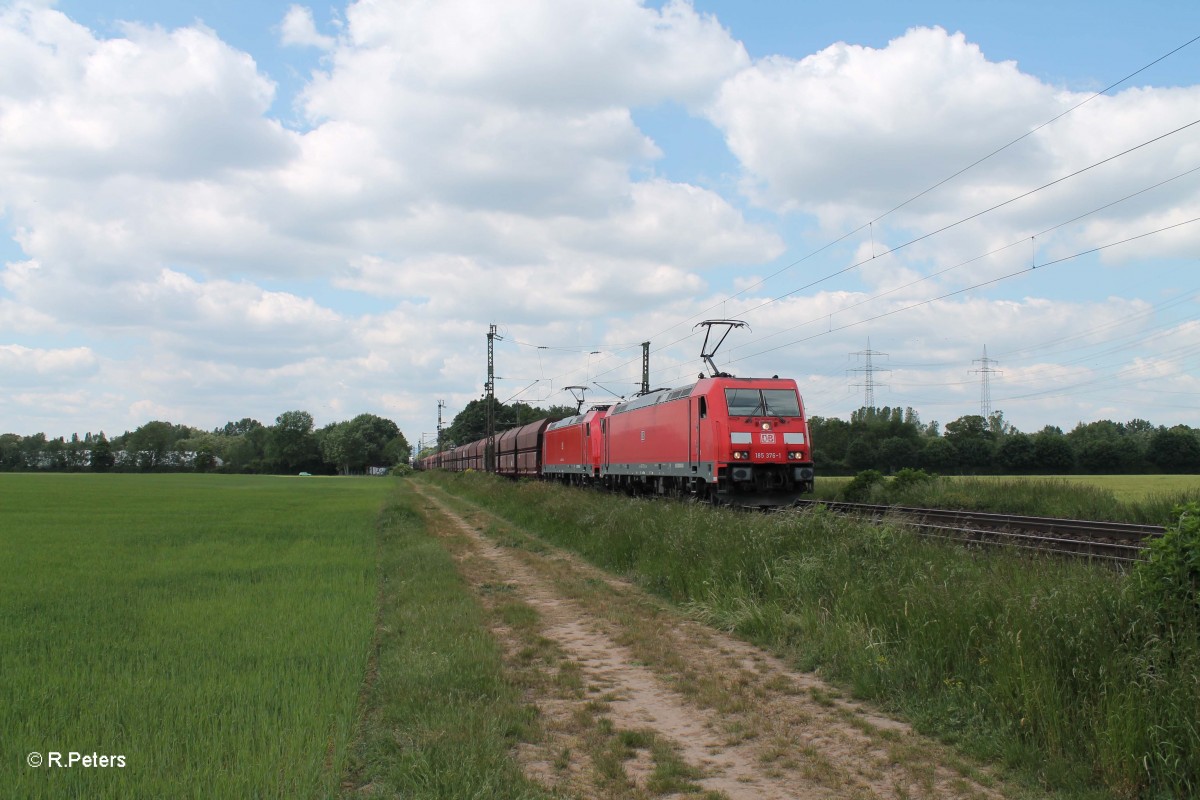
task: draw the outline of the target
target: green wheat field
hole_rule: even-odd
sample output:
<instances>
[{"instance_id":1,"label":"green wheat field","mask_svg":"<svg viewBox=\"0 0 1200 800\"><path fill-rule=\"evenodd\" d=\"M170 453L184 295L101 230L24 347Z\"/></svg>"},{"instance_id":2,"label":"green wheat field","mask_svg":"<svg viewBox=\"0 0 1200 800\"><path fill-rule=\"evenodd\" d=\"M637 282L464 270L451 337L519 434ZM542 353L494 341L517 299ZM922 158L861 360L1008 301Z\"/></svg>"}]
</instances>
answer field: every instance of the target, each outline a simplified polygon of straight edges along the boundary
<instances>
[{"instance_id":1,"label":"green wheat field","mask_svg":"<svg viewBox=\"0 0 1200 800\"><path fill-rule=\"evenodd\" d=\"M343 770L372 639L378 586L376 520L392 481L251 476L7 474L0 477L0 776L9 797L286 797L333 793ZM30 758L72 753L124 757L124 767L55 769L30 767Z\"/></svg>"}]
</instances>

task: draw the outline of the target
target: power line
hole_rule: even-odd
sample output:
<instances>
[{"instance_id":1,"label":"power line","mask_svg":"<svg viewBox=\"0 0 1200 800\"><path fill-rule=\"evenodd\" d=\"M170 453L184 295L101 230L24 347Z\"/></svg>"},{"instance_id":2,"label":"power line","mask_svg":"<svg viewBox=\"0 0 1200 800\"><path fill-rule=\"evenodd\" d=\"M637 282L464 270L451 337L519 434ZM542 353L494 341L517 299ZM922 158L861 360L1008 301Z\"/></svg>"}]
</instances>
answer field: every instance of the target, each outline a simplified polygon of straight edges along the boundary
<instances>
[{"instance_id":1,"label":"power line","mask_svg":"<svg viewBox=\"0 0 1200 800\"><path fill-rule=\"evenodd\" d=\"M1189 319L1183 326L1172 323L1170 328L1152 333L1136 332L1125 337L1138 344L1147 344L1171 337L1178 336L1182 327L1195 323ZM1097 357L1111 355L1134 346L1129 344L1085 355L1075 359L1058 363L1058 368L1067 368L1086 362L1094 362ZM899 384L899 388L903 389L911 387L958 387L968 385L975 382L970 380L921 382L904 381ZM1010 385L1043 383L1045 379L1044 374L1032 377L1010 379L1005 382ZM1195 346L1191 344L1165 351L1164 356L1176 357L1189 355ZM935 363L921 366L944 367L947 363ZM894 365L908 367L915 365Z\"/></svg>"},{"instance_id":2,"label":"power line","mask_svg":"<svg viewBox=\"0 0 1200 800\"><path fill-rule=\"evenodd\" d=\"M1194 126L1200 123L1200 118L1129 148L1075 171L951 223L916 237L883 252L879 256L891 255L912 245L940 234L1058 184L1076 177L1098 167L1111 162ZM770 299L737 313L738 317L746 316L767 306L855 269L875 259L876 255L835 271L786 293ZM695 334L689 334L660 347L655 352L665 349L686 340ZM633 362L627 361L595 376L600 377L628 365ZM1060 226L1054 226L1045 232L1049 232ZM1190 174L1193 170L1174 177ZM1057 263L1052 261L1041 266ZM998 249L1007 249L1015 244Z\"/></svg>"},{"instance_id":3,"label":"power line","mask_svg":"<svg viewBox=\"0 0 1200 800\"><path fill-rule=\"evenodd\" d=\"M942 233L1070 179L1143 148L1200 123L1200 118L1191 122L1073 172L985 209L900 244L879 254L881 256L891 255L903 249ZM796 289L738 313L738 316L744 316L787 297L857 268L875 259L874 255L869 259L865 259Z\"/></svg>"},{"instance_id":4,"label":"power line","mask_svg":"<svg viewBox=\"0 0 1200 800\"><path fill-rule=\"evenodd\" d=\"M1093 94L1084 100L1065 110L1049 120L1028 131L970 164L908 199L848 233L795 261L763 279L742 289L719 303L712 305L703 312L688 318L665 329L659 333L664 333L673 329L686 322L696 318L702 314L715 308L719 305L742 295L754 288L761 285L797 265L855 234L883 219L917 199L929 193L980 164L1051 124L1123 83L1188 46L1200 40L1200 35L1188 41L1108 86L1102 90ZM1141 148L1200 123L1199 119L1181 127L1129 149L1116 154L1073 173L1069 174L996 205L978 212L951 224L925 234L888 250L879 255L892 254L901 249L939 234L1007 205L1062 182L1116 159L1133 152ZM740 313L747 314L792 295L856 268L866 263L867 259L838 271L816 281L780 296L767 301ZM583 351L586 346L570 347L555 347L534 345L524 342L514 342L520 345L530 347L537 347L541 349L550 349L568 351ZM689 334L657 348L655 352L659 352L689 339L695 334ZM635 362L627 361L597 374L597 378L614 372ZM1073 219L1035 235L1031 239L1041 236L1054 229L1078 220L1083 217L1077 217ZM1087 213L1092 214L1142 192L1139 192ZM609 348L617 351L631 349L637 345L609 346ZM1180 175L1140 191L1147 191L1182 176ZM601 365L617 354L610 353L601 360ZM925 302L930 302L950 296L960 292L954 292ZM1093 250L1067 257L1074 258L1103 248L1097 248ZM977 288L997 281L989 281L968 288ZM571 370L555 377L562 377L578 370ZM1049 266L1059 261L1051 261L1039 266ZM760 355L778 348L773 349L754 354ZM887 316L897 311L893 311L879 316ZM749 344L744 344L732 349L739 349ZM779 334L775 333L763 338L769 338ZM996 280L1001 280L1013 275L1008 275ZM832 325L827 333L833 331ZM921 280L926 280L933 276L929 276ZM1185 175L1196 170L1189 170ZM947 270L934 274L942 274ZM870 319L877 319L880 317L874 317ZM802 339L801 341L807 341L807 339ZM737 361L745 359L734 359ZM1131 239L1122 241L1130 241ZM908 306L911 308L916 306ZM926 303L916 304L921 305Z\"/></svg>"},{"instance_id":5,"label":"power line","mask_svg":"<svg viewBox=\"0 0 1200 800\"><path fill-rule=\"evenodd\" d=\"M777 350L791 345L805 342L822 335L842 330L849 327L871 321L903 311L923 305L984 286L1027 272L1038 269L1102 250L1140 238L1162 232L1171 228L1187 224L1197 220L1189 220L1189 221L1170 226L1157 230L1135 236L1068 256L1062 259L1058 259L1040 264L1035 264L1028 268L987 281L981 282L957 291L951 292L914 304L898 309L894 310L862 320L835 328L831 323L827 330L822 333L796 340L781 346L760 351L748 356L734 359L728 363L733 363ZM801 327L821 321L826 318L831 319L833 314L838 314L856 307L863 305L871 300L886 296L904 288L914 285L930 278L935 277L948 271L975 261L985 256L980 256L975 258L967 260L961 264L946 269L927 277L912 282L896 289L881 293L873 297L831 313L821 318L815 318L806 323L790 328L778 333L762 337L759 341L778 335L789 330L794 330ZM1161 304L1155 308L1168 307L1187 301L1192 295L1187 295L1181 298L1176 298ZM1019 241L992 251L985 255L991 255L1020 243ZM735 351L750 346L747 344L742 344L731 349ZM1088 334L1085 332L1070 338L1080 338ZM1047 231L1055 229L1050 227ZM1056 343L1047 346L1054 346ZM1059 342L1064 341L1068 340L1059 340Z\"/></svg>"},{"instance_id":6,"label":"power line","mask_svg":"<svg viewBox=\"0 0 1200 800\"><path fill-rule=\"evenodd\" d=\"M1059 338L1037 345L1008 351L1000 355L1019 357L1043 351L1053 351L1061 349L1063 345L1088 337L1100 331L1105 331L1142 318L1152 316L1159 312L1190 301L1200 297L1200 290L1192 290L1187 293L1154 305L1144 311L1131 314L1110 322L1080 331L1073 335ZM1145 336L1144 332L1135 332L1124 337L1139 341ZM1174 324L1166 321L1163 326Z\"/></svg>"},{"instance_id":7,"label":"power line","mask_svg":"<svg viewBox=\"0 0 1200 800\"><path fill-rule=\"evenodd\" d=\"M1092 248L1038 265L1025 268L960 289L882 313L872 317L843 325L826 331L736 359L732 359L729 363L735 363L807 341L837 331L843 330L906 311L1018 276L1077 258L1200 221L1200 216L1189 220L1126 238L1118 241Z\"/></svg>"},{"instance_id":8,"label":"power line","mask_svg":"<svg viewBox=\"0 0 1200 800\"><path fill-rule=\"evenodd\" d=\"M1200 40L1200 36L1197 36L1135 71L1097 92L1080 102L988 154L886 212L871 221L875 223L955 178L1053 123L1139 74L1186 47Z\"/></svg>"},{"instance_id":9,"label":"power line","mask_svg":"<svg viewBox=\"0 0 1200 800\"><path fill-rule=\"evenodd\" d=\"M1035 391L1005 398L1011 400L1028 399L1036 397L1054 397L1069 393L1075 393L1083 387L1092 385L1103 381L1106 385L1098 388L1110 391L1113 380L1129 373L1137 372L1144 369L1143 365L1135 365L1121 369L1114 373L1095 375L1089 379L1065 386ZM1200 343L1182 346L1173 351L1179 359L1200 353ZM1164 377L1175 377L1171 376L1149 376L1144 380L1158 379Z\"/></svg>"},{"instance_id":10,"label":"power line","mask_svg":"<svg viewBox=\"0 0 1200 800\"><path fill-rule=\"evenodd\" d=\"M1064 111L1010 141L932 185L878 216L781 268L770 275L744 288L698 313L660 331L650 338L654 339L679 326L698 318L789 270L878 222L907 205L951 181L1053 123L1180 51L1200 40L1197 36L1130 73Z\"/></svg>"},{"instance_id":11,"label":"power line","mask_svg":"<svg viewBox=\"0 0 1200 800\"><path fill-rule=\"evenodd\" d=\"M819 317L815 317L805 322L759 337L758 343L794 330L832 318L833 315L842 313L941 276L981 260L995 255L1025 243L1030 239L1022 238L1010 243L893 288L868 297ZM1030 238L1036 239L1065 226L1083 219L1198 171L1200 167L1195 167L1182 173L1084 213L1034 234ZM734 351L748 347L752 343L746 343L729 348Z\"/></svg>"}]
</instances>

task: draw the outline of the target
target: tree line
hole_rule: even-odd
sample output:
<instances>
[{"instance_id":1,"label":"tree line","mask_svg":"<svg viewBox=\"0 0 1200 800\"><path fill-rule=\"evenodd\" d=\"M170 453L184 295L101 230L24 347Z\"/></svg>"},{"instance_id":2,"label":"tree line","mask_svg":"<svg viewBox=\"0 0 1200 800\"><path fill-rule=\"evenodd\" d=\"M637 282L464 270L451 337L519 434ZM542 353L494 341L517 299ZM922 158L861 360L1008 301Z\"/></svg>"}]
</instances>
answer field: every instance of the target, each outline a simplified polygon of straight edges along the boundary
<instances>
[{"instance_id":1,"label":"tree line","mask_svg":"<svg viewBox=\"0 0 1200 800\"><path fill-rule=\"evenodd\" d=\"M1023 433L1005 420L1003 410L986 417L977 414L962 416L942 428L936 421L925 424L913 408L861 408L851 414L848 421L838 417L810 416L809 426L818 475L852 475L871 468L886 474L902 469L926 469L937 473L1006 474L1200 473L1200 428L1155 426L1145 420L1082 422L1066 434L1056 426L1046 426L1036 433ZM487 403L478 398L461 410L442 435L444 449L484 438L487 430ZM522 404L493 403L497 432L547 417L558 421L577 412L567 404L545 409Z\"/></svg>"},{"instance_id":2,"label":"tree line","mask_svg":"<svg viewBox=\"0 0 1200 800\"><path fill-rule=\"evenodd\" d=\"M408 463L412 451L395 422L369 413L316 429L312 415L304 410L282 412L270 426L248 417L209 431L164 421L152 421L109 440L103 432L48 439L43 432L26 437L11 433L0 434L0 471L181 471L292 474L304 472L315 474L354 474Z\"/></svg>"},{"instance_id":3,"label":"tree line","mask_svg":"<svg viewBox=\"0 0 1200 800\"><path fill-rule=\"evenodd\" d=\"M1107 420L1078 424L1070 433L1051 425L1035 433L1023 433L1005 420L1002 410L987 416L967 415L941 426L936 420L925 425L913 408L888 407L876 408L862 407L848 419L814 416L809 419L815 465L819 474L853 474L870 468L888 474L904 468L919 468L941 473L982 474L1020 474L1187 473L1200 472L1200 430L1183 425L1165 427L1138 418L1124 423ZM482 399L469 402L443 433L443 449L471 442L486 436L487 404ZM560 419L577 413L574 407L556 405L546 409L522 404L506 405L493 400L496 432L544 418Z\"/></svg>"},{"instance_id":4,"label":"tree line","mask_svg":"<svg viewBox=\"0 0 1200 800\"><path fill-rule=\"evenodd\" d=\"M945 474L1200 473L1200 430L1185 425L1157 426L1143 419L1081 423L1067 433L1052 425L1032 434L1019 431L1005 420L1003 413L963 416L941 427L936 421L924 425L913 408L861 408L849 419L815 416L809 419L815 465L820 474L851 474L872 468L887 473L906 468L920 468ZM248 417L209 431L157 420L108 440L104 433L48 439L43 432L29 436L0 434L0 471L56 470L61 471L211 471L245 473L279 473L350 474L408 463L412 448L395 423L370 413L315 429L312 416L304 411L286 411L270 427ZM475 441L486 435L487 404L485 400L472 400L442 433L443 448ZM577 413L571 406L540 407L492 401L497 432L543 418L560 419Z\"/></svg>"},{"instance_id":5,"label":"tree line","mask_svg":"<svg viewBox=\"0 0 1200 800\"><path fill-rule=\"evenodd\" d=\"M936 421L923 425L913 408L862 408L852 414L850 420L813 416L809 421L814 450L814 461L819 474L851 474L871 468L887 474L903 468L919 468L942 473L983 474L1015 474L1200 473L1200 430L1186 425L1156 426L1146 420L1081 422L1069 432L1049 425L1034 433L1023 433L1004 420L1003 412L964 416L946 424L942 431Z\"/></svg>"}]
</instances>

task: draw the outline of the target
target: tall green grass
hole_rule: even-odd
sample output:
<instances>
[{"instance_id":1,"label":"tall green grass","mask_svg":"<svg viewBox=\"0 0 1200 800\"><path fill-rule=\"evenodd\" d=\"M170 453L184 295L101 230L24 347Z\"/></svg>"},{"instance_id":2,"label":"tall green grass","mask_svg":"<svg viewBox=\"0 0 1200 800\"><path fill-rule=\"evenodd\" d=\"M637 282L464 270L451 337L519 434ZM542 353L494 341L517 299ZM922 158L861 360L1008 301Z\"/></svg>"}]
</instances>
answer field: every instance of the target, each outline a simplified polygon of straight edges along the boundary
<instances>
[{"instance_id":1,"label":"tall green grass","mask_svg":"<svg viewBox=\"0 0 1200 800\"><path fill-rule=\"evenodd\" d=\"M627 576L717 625L787 654L805 668L815 669L977 756L1008 765L1031 782L1070 797L1192 798L1200 789L1200 626L1166 627L1125 578L1106 566L927 542L892 526L874 527L826 513L749 514L676 503L639 501L539 484L507 484L478 474L428 477L608 569Z\"/></svg>"},{"instance_id":2,"label":"tall green grass","mask_svg":"<svg viewBox=\"0 0 1200 800\"><path fill-rule=\"evenodd\" d=\"M392 481L184 475L6 475L0 475L0 777L5 796L29 798L89 797L304 797L337 789L372 634L377 583L375 518ZM124 768L30 768L27 753L51 751L125 755Z\"/></svg>"}]
</instances>

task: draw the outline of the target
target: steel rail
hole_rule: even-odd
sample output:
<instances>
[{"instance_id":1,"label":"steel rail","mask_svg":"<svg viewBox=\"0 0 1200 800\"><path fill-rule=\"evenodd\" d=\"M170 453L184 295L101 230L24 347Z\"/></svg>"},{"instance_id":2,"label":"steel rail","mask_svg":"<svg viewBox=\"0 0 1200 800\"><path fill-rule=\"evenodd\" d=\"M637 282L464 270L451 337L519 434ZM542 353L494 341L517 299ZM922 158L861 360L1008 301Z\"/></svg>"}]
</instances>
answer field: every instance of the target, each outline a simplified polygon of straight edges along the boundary
<instances>
[{"instance_id":1,"label":"steel rail","mask_svg":"<svg viewBox=\"0 0 1200 800\"><path fill-rule=\"evenodd\" d=\"M821 506L840 513L854 514L879 520L889 518L914 527L920 535L986 544L1002 544L1018 548L1067 555L1101 558L1117 562L1141 561L1148 540L1163 535L1164 527L1116 522L1004 514L985 512L804 500L797 504L802 507Z\"/></svg>"}]
</instances>

